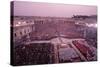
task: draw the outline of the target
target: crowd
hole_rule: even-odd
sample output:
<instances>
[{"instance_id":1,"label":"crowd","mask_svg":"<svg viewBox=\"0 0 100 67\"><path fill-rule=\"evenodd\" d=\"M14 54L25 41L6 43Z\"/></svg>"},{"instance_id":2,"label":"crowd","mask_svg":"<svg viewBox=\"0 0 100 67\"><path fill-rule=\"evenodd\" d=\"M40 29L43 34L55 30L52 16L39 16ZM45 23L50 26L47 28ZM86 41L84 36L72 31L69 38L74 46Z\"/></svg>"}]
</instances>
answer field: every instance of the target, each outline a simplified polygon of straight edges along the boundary
<instances>
[{"instance_id":1,"label":"crowd","mask_svg":"<svg viewBox=\"0 0 100 67\"><path fill-rule=\"evenodd\" d=\"M34 44L24 45L20 45L15 47L14 50L13 56L14 64L15 65L22 65L35 64L49 64L54 62L53 57L54 59L53 55L54 56L53 50L54 52L54 46L53 48L52 44L48 43L32 43Z\"/></svg>"},{"instance_id":2,"label":"crowd","mask_svg":"<svg viewBox=\"0 0 100 67\"><path fill-rule=\"evenodd\" d=\"M83 44L82 44L77 41L73 41L73 43L76 47L82 54L88 61L94 60L92 58L94 55L91 49L89 48L92 48L87 46Z\"/></svg>"}]
</instances>

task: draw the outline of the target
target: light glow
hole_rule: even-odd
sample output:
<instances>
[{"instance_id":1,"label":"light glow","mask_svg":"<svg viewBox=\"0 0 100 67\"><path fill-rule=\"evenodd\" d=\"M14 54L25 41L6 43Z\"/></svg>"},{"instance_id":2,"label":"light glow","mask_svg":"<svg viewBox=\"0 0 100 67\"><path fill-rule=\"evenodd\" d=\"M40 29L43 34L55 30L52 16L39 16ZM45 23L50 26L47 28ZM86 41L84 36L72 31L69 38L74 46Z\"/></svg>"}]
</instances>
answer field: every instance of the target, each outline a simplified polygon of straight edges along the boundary
<instances>
[{"instance_id":1,"label":"light glow","mask_svg":"<svg viewBox=\"0 0 100 67\"><path fill-rule=\"evenodd\" d=\"M97 24L86 24L86 26L90 27L94 27L97 28Z\"/></svg>"}]
</instances>

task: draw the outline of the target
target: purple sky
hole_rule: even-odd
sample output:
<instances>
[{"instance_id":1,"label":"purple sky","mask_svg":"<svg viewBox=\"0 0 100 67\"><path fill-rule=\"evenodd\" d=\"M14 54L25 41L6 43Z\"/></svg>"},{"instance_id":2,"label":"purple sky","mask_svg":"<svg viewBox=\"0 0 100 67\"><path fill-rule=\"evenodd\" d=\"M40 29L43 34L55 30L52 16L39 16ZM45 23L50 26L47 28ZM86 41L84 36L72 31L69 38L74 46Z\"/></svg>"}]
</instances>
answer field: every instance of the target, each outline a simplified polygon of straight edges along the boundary
<instances>
[{"instance_id":1,"label":"purple sky","mask_svg":"<svg viewBox=\"0 0 100 67\"><path fill-rule=\"evenodd\" d=\"M83 5L85 6L81 5L71 5L61 4L57 4L43 3L29 2L19 1L15 1L14 4L14 15L21 16L50 16L65 17L71 17L73 15L92 15L97 14L97 7L95 6L91 6Z\"/></svg>"}]
</instances>

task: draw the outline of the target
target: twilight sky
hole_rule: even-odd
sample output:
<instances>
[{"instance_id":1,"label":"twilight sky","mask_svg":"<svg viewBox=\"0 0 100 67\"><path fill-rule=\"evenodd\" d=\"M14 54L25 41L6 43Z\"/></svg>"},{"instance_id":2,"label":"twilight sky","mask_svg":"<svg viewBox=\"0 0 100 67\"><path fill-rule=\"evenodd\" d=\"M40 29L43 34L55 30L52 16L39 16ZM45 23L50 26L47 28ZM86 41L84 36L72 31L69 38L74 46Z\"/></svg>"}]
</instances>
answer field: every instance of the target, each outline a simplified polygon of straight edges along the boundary
<instances>
[{"instance_id":1,"label":"twilight sky","mask_svg":"<svg viewBox=\"0 0 100 67\"><path fill-rule=\"evenodd\" d=\"M97 14L97 7L95 6L79 5L73 5L59 4L45 3L30 2L18 1L14 1L14 15L17 16L49 16L64 17L71 17L73 15L92 15Z\"/></svg>"}]
</instances>

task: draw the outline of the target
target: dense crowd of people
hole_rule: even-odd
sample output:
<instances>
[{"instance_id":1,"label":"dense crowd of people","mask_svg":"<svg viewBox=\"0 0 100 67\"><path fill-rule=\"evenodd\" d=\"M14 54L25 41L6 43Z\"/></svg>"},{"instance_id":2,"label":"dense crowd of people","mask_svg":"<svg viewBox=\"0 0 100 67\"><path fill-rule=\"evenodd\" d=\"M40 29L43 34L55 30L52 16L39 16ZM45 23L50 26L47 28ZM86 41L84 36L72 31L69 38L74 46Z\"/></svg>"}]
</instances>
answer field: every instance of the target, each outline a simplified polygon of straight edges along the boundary
<instances>
[{"instance_id":1,"label":"dense crowd of people","mask_svg":"<svg viewBox=\"0 0 100 67\"><path fill-rule=\"evenodd\" d=\"M95 56L92 51L94 51L90 49L93 48L91 46L87 46L78 42L79 41L74 41L72 42L82 54L88 61L95 60L97 58L93 59L94 55Z\"/></svg>"},{"instance_id":2,"label":"dense crowd of people","mask_svg":"<svg viewBox=\"0 0 100 67\"><path fill-rule=\"evenodd\" d=\"M54 59L53 58L54 54L53 51L54 53L54 48L52 44L48 43L32 43L34 44L24 45L20 45L15 47L14 50L13 56L14 64L15 65L22 65L35 64L47 64L54 63Z\"/></svg>"}]
</instances>

